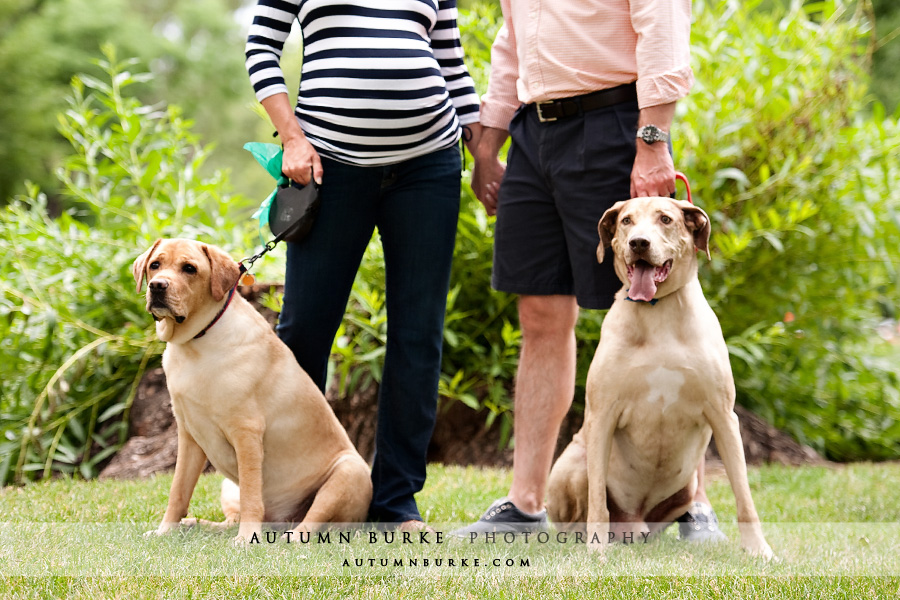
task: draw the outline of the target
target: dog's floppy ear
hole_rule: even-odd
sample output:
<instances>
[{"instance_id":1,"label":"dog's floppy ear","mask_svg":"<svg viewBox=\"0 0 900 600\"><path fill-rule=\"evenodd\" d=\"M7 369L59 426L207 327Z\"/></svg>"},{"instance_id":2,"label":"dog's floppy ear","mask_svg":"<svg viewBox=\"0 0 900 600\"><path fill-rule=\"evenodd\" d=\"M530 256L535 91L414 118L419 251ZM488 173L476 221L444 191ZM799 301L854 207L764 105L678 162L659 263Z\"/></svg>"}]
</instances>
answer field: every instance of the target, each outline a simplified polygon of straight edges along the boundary
<instances>
[{"instance_id":1,"label":"dog's floppy ear","mask_svg":"<svg viewBox=\"0 0 900 600\"><path fill-rule=\"evenodd\" d=\"M150 258L152 254L162 241L162 239L157 239L150 249L149 249L133 261L132 269L133 275L136 282L136 291L139 292L141 291L146 272L147 266Z\"/></svg>"},{"instance_id":2,"label":"dog's floppy ear","mask_svg":"<svg viewBox=\"0 0 900 600\"><path fill-rule=\"evenodd\" d=\"M210 289L213 300L218 301L222 300L226 294L236 283L240 274L240 270L238 264L227 254L216 247L202 244L202 250L209 260L211 269L210 280Z\"/></svg>"},{"instance_id":3,"label":"dog's floppy ear","mask_svg":"<svg viewBox=\"0 0 900 600\"><path fill-rule=\"evenodd\" d=\"M602 263L605 255L605 248L610 246L613 238L615 234L619 211L624 203L624 201L620 201L607 210L603 215L598 224L598 233L600 238L600 242L596 252L598 263Z\"/></svg>"},{"instance_id":4,"label":"dog's floppy ear","mask_svg":"<svg viewBox=\"0 0 900 600\"><path fill-rule=\"evenodd\" d=\"M689 231L692 233L695 247L699 250L705 253L708 259L711 257L709 249L709 241L711 233L711 227L708 215L700 208L690 204L685 203L682 207L685 223Z\"/></svg>"}]
</instances>

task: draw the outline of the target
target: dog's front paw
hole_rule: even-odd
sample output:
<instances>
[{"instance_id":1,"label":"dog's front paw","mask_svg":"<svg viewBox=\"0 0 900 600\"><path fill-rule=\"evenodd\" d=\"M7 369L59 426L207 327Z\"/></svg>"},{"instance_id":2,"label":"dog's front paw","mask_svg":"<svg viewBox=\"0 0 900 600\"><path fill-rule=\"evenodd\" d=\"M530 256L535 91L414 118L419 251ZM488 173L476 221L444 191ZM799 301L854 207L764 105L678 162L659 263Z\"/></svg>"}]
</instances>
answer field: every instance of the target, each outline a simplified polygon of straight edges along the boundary
<instances>
[{"instance_id":1,"label":"dog's front paw","mask_svg":"<svg viewBox=\"0 0 900 600\"><path fill-rule=\"evenodd\" d=\"M602 562L606 562L606 553L608 542L608 525L604 527L599 527L588 524L586 531L587 535L587 547L597 561Z\"/></svg>"},{"instance_id":2,"label":"dog's front paw","mask_svg":"<svg viewBox=\"0 0 900 600\"><path fill-rule=\"evenodd\" d=\"M167 534L172 531L175 527L175 525L170 523L162 523L157 529L151 530L144 533L143 536L146 537L162 536Z\"/></svg>"},{"instance_id":3,"label":"dog's front paw","mask_svg":"<svg viewBox=\"0 0 900 600\"><path fill-rule=\"evenodd\" d=\"M606 544L594 541L596 542L588 542L587 547L593 560L599 564L605 564L608 559Z\"/></svg>"},{"instance_id":4,"label":"dog's front paw","mask_svg":"<svg viewBox=\"0 0 900 600\"><path fill-rule=\"evenodd\" d=\"M245 548L255 544L259 544L262 538L261 537L262 534L261 529L241 528L235 538L232 539L232 544L236 547Z\"/></svg>"},{"instance_id":5,"label":"dog's front paw","mask_svg":"<svg viewBox=\"0 0 900 600\"><path fill-rule=\"evenodd\" d=\"M181 526L186 527L193 527L197 526L199 522L197 518L183 518L180 523Z\"/></svg>"},{"instance_id":6,"label":"dog's front paw","mask_svg":"<svg viewBox=\"0 0 900 600\"><path fill-rule=\"evenodd\" d=\"M756 542L750 543L744 545L744 550L748 552L751 556L769 561L778 561L768 543L764 540L760 540Z\"/></svg>"}]
</instances>

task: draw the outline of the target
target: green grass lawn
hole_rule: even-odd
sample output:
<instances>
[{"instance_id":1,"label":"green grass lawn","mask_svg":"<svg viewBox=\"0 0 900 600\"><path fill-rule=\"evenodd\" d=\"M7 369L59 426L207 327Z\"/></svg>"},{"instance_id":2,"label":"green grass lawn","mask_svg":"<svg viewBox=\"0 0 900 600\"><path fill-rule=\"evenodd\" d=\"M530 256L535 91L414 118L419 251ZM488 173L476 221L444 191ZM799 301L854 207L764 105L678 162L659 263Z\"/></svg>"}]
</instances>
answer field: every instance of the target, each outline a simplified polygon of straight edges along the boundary
<instances>
[{"instance_id":1,"label":"green grass lawn","mask_svg":"<svg viewBox=\"0 0 900 600\"><path fill-rule=\"evenodd\" d=\"M340 541L340 527L329 542L264 543L246 548L234 548L230 534L191 528L163 538L143 538L142 533L156 526L164 510L171 476L131 482L88 482L60 480L0 491L0 596L14 598L250 597L485 598L900 598L900 464L857 464L838 468L789 468L773 466L750 470L750 483L767 538L780 560L771 564L750 558L739 549L733 497L725 477L712 477L707 489L730 541L726 544L699 546L680 543L672 530L647 544L614 545L602 563L582 546L551 533L547 541L503 541L436 539L386 542L380 533L365 531ZM427 486L417 499L428 521L441 532L475 519L491 501L505 492L511 475L507 470L431 466ZM218 497L220 477L202 476L189 514L206 519L221 519Z\"/></svg>"}]
</instances>

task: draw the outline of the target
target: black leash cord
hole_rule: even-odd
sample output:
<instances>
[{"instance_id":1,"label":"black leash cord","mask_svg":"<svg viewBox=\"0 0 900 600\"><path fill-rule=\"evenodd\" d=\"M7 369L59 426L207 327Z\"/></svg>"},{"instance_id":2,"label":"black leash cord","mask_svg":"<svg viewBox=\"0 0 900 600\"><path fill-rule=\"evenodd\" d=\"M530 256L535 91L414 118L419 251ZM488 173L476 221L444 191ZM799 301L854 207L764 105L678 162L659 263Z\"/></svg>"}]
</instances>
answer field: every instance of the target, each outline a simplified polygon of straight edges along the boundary
<instances>
[{"instance_id":1,"label":"black leash cord","mask_svg":"<svg viewBox=\"0 0 900 600\"><path fill-rule=\"evenodd\" d=\"M252 256L244 258L239 262L242 274L249 271L253 266L256 261L275 248L277 244L281 241L281 236L279 236L265 244L264 248L259 252Z\"/></svg>"}]
</instances>

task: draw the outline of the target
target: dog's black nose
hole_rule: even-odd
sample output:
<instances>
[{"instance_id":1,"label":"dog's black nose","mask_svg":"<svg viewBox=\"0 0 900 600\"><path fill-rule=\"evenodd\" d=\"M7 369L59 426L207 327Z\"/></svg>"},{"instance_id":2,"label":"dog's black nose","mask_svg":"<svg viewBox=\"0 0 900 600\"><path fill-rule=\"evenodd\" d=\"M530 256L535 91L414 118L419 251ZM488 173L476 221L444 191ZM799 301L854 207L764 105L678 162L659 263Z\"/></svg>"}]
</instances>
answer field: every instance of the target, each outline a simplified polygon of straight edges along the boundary
<instances>
[{"instance_id":1,"label":"dog's black nose","mask_svg":"<svg viewBox=\"0 0 900 600\"><path fill-rule=\"evenodd\" d=\"M640 237L636 237L629 240L629 245L632 250L637 253L641 253L645 252L649 249L650 245L650 241L646 238Z\"/></svg>"},{"instance_id":2,"label":"dog's black nose","mask_svg":"<svg viewBox=\"0 0 900 600\"><path fill-rule=\"evenodd\" d=\"M168 287L169 283L166 279L154 279L149 282L148 287L152 293L161 293L166 291Z\"/></svg>"}]
</instances>

